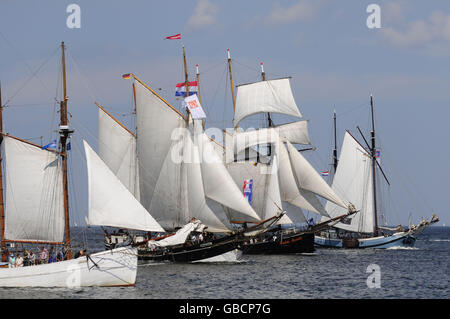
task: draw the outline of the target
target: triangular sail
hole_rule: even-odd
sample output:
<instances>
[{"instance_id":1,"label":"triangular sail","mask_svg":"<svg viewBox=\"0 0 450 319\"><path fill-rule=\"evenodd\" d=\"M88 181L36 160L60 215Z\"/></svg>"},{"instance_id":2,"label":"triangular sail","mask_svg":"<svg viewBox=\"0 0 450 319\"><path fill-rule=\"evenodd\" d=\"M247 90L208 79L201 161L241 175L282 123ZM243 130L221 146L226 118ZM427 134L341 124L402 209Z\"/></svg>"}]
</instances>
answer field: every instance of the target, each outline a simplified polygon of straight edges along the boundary
<instances>
[{"instance_id":1,"label":"triangular sail","mask_svg":"<svg viewBox=\"0 0 450 319\"><path fill-rule=\"evenodd\" d=\"M293 116L300 118L302 116L297 106L292 93L289 78L282 78L284 79L279 79L264 81L238 86L236 101L236 110L234 116L234 123L235 127L241 120L251 115L266 112L283 114Z\"/></svg>"},{"instance_id":2,"label":"triangular sail","mask_svg":"<svg viewBox=\"0 0 450 319\"><path fill-rule=\"evenodd\" d=\"M290 142L286 142L289 153L290 159L299 184L299 187L309 191L318 195L344 208L347 208L346 204L342 201L340 197L332 190L325 181L316 171L308 161L294 148Z\"/></svg>"},{"instance_id":3,"label":"triangular sail","mask_svg":"<svg viewBox=\"0 0 450 319\"><path fill-rule=\"evenodd\" d=\"M128 131L103 110L99 107L99 121L98 119L99 133L98 154L115 175L116 175L125 187L139 200L140 197L139 190L138 168L136 154L136 139L135 135Z\"/></svg>"},{"instance_id":4,"label":"triangular sail","mask_svg":"<svg viewBox=\"0 0 450 319\"><path fill-rule=\"evenodd\" d=\"M337 169L332 183L332 187L337 194L349 199L354 205L359 212L342 222L336 224L336 227L350 231L369 233L374 231L373 191L371 155L359 144L349 132L346 132L344 139ZM326 209L332 218L346 213L346 211L333 203L327 202Z\"/></svg>"},{"instance_id":5,"label":"triangular sail","mask_svg":"<svg viewBox=\"0 0 450 319\"><path fill-rule=\"evenodd\" d=\"M18 241L39 241L62 242L64 238L64 212L62 178L62 169L58 159L58 155L47 150L43 150L38 147L25 143L11 137L4 136L3 139L6 174L5 235L6 239Z\"/></svg>"},{"instance_id":6,"label":"triangular sail","mask_svg":"<svg viewBox=\"0 0 450 319\"><path fill-rule=\"evenodd\" d=\"M121 182L92 149L85 140L84 145L87 164L89 196L89 225L104 226L132 229L147 231L155 231L160 232L164 230L137 200L134 196Z\"/></svg>"}]
</instances>

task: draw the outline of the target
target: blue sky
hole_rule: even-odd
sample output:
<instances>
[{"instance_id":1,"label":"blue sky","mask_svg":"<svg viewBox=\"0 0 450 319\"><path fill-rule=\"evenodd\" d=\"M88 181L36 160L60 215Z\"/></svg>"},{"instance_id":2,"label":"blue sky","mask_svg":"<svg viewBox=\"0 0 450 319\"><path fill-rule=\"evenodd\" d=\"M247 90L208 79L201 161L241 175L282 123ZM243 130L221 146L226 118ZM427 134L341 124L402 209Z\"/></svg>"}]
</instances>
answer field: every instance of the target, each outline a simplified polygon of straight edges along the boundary
<instances>
[{"instance_id":1,"label":"blue sky","mask_svg":"<svg viewBox=\"0 0 450 319\"><path fill-rule=\"evenodd\" d=\"M7 132L26 138L41 137L46 145L54 136L58 119L54 112L54 99L58 87L59 45L63 39L67 46L69 111L72 115L71 122L79 137L86 138L96 149L97 110L93 102L98 101L131 127L132 95L129 82L120 79L123 73L133 72L177 106L181 103L174 98L175 83L183 81L181 42L186 48L190 78L194 78L195 63L200 65L203 104L208 114L207 127L230 127L232 119L232 107L229 84L226 78L226 49L230 47L236 84L259 80L259 63L263 61L268 79L290 75L294 95L304 118L310 120L310 134L317 151L307 155L318 171L328 169L332 136L332 114L334 107L338 114L339 139L342 140L345 129L350 129L357 137L356 124L367 133L369 126L369 94L374 94L377 133L382 154L382 162L392 185L390 193L383 194L383 201L389 198L395 203L386 207L391 224L408 223L409 215L414 223L422 216L429 217L434 210L448 226L450 215L444 204L448 189L447 160L450 156L449 142L450 94L450 3L444 0L428 1L356 1L217 1L213 0L187 1L20 1L0 0L0 77L4 94L2 102L8 101L4 121ZM81 213L87 210L82 156L73 154L76 200L73 206ZM66 7L73 2L81 7L81 29L68 29ZM369 29L366 24L368 4L377 3L381 9L381 29ZM164 37L182 32L182 41L168 41ZM275 123L282 123L286 118L274 116ZM258 119L247 125L258 125L262 120ZM36 76L31 75L40 67Z\"/></svg>"}]
</instances>

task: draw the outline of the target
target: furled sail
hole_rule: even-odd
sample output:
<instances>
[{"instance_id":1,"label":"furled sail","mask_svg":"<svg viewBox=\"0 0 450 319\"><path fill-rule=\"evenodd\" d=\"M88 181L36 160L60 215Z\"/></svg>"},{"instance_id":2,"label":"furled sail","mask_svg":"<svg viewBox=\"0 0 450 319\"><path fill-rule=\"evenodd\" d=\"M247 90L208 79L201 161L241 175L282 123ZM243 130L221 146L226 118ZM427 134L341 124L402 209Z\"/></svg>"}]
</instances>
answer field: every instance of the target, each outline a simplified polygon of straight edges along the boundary
<instances>
[{"instance_id":1,"label":"furled sail","mask_svg":"<svg viewBox=\"0 0 450 319\"><path fill-rule=\"evenodd\" d=\"M89 215L88 219L89 225L104 226L132 229L147 231L155 231L159 232L164 230L145 209L128 189L121 182L115 174L106 165L89 145L85 140L84 145L86 157L88 176L89 200Z\"/></svg>"},{"instance_id":2,"label":"furled sail","mask_svg":"<svg viewBox=\"0 0 450 319\"><path fill-rule=\"evenodd\" d=\"M136 154L136 136L127 130L108 114L99 107L99 117L98 124L99 128L98 147L98 152L100 157L111 170L119 179L126 188L139 200L140 197L139 190L138 168Z\"/></svg>"},{"instance_id":3,"label":"furled sail","mask_svg":"<svg viewBox=\"0 0 450 319\"><path fill-rule=\"evenodd\" d=\"M350 231L369 233L374 231L373 191L372 177L371 156L354 138L349 132L346 132L344 139L337 169L332 183L332 187L336 193L343 197L348 198L355 206L359 212L350 218L344 219L344 222L339 222L336 227ZM332 218L346 213L346 211L333 203L327 202L326 209Z\"/></svg>"},{"instance_id":4,"label":"furled sail","mask_svg":"<svg viewBox=\"0 0 450 319\"><path fill-rule=\"evenodd\" d=\"M294 171L297 177L297 180L300 188L307 190L324 198L344 208L347 208L346 204L342 201L340 197L335 193L325 181L316 171L306 159L294 148L290 142L286 142L289 154Z\"/></svg>"},{"instance_id":5,"label":"furled sail","mask_svg":"<svg viewBox=\"0 0 450 319\"><path fill-rule=\"evenodd\" d=\"M5 239L20 241L39 241L62 242L64 237L64 212L62 178L62 171L57 154L23 142L8 136L4 136L3 141L5 154L6 184L5 227Z\"/></svg>"},{"instance_id":6,"label":"furled sail","mask_svg":"<svg viewBox=\"0 0 450 319\"><path fill-rule=\"evenodd\" d=\"M268 112L273 113L278 113L293 116L300 118L302 116L297 106L292 93L289 78L284 78L265 81L242 85L237 87L236 110L234 116L234 125L236 126L240 121L249 116L255 114Z\"/></svg>"}]
</instances>

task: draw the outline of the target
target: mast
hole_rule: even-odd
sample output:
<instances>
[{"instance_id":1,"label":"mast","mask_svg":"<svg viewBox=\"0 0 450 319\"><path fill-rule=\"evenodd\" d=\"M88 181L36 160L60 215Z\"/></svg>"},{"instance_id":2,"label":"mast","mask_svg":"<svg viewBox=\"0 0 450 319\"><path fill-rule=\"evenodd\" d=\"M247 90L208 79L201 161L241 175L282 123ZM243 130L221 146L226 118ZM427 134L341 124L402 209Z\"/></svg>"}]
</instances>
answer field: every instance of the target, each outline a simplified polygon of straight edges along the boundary
<instances>
[{"instance_id":1,"label":"mast","mask_svg":"<svg viewBox=\"0 0 450 319\"><path fill-rule=\"evenodd\" d=\"M376 235L378 232L378 226L377 207L376 186L376 148L375 137L374 116L373 101L373 97L371 94L370 98L371 110L372 121L371 140L371 148L372 164L372 168L373 190L374 208L375 230L374 229Z\"/></svg>"},{"instance_id":2,"label":"mast","mask_svg":"<svg viewBox=\"0 0 450 319\"><path fill-rule=\"evenodd\" d=\"M232 73L231 59L230 52L229 48L227 48L227 58L229 71L230 79L230 84L231 88L233 105L233 110L235 114L236 108L236 102L235 97L233 80ZM236 127L237 129L237 124Z\"/></svg>"},{"instance_id":3,"label":"mast","mask_svg":"<svg viewBox=\"0 0 450 319\"><path fill-rule=\"evenodd\" d=\"M3 136L4 135L0 134L0 229L1 247L2 253L1 260L6 263L7 257L5 251L6 250L5 235L4 237L5 231L5 221L4 210L3 187L2 164L1 144L2 145L3 140ZM3 109L1 91L1 82L0 84L0 132L3 132L3 128L2 113Z\"/></svg>"},{"instance_id":4,"label":"mast","mask_svg":"<svg viewBox=\"0 0 450 319\"><path fill-rule=\"evenodd\" d=\"M261 67L261 73L262 81L266 81L265 73L264 71L263 62L260 63ZM268 119L268 127L272 127L273 125L272 118L271 120L270 112L267 113Z\"/></svg>"},{"instance_id":5,"label":"mast","mask_svg":"<svg viewBox=\"0 0 450 319\"><path fill-rule=\"evenodd\" d=\"M333 174L335 174L337 169L338 162L337 155L337 134L336 115L336 110L334 110L333 123L334 121L334 140L333 159L333 164L334 170Z\"/></svg>"},{"instance_id":6,"label":"mast","mask_svg":"<svg viewBox=\"0 0 450 319\"><path fill-rule=\"evenodd\" d=\"M185 48L183 44L182 48L183 52L184 65L185 81L186 93L186 97L190 96L189 95L189 86L188 79L187 66L186 59Z\"/></svg>"},{"instance_id":7,"label":"mast","mask_svg":"<svg viewBox=\"0 0 450 319\"><path fill-rule=\"evenodd\" d=\"M68 101L67 92L66 78L65 59L65 47L64 42L61 43L62 57L62 65L63 87L63 101L60 102L60 127L59 131L60 135L61 151L61 157L63 173L63 186L65 226L65 241L64 243L67 250L67 259L71 259L72 256L70 248L70 233L69 208L68 189L67 166L67 140L73 131L69 131L68 125L67 108L67 99Z\"/></svg>"}]
</instances>

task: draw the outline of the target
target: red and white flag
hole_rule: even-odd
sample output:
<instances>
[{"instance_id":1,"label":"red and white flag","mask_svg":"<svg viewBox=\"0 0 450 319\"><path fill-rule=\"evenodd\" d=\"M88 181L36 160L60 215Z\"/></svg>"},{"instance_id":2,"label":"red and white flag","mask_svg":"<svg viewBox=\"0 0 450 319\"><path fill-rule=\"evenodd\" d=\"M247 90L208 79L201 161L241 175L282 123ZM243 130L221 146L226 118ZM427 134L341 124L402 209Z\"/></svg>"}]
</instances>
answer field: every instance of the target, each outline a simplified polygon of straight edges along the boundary
<instances>
[{"instance_id":1,"label":"red and white flag","mask_svg":"<svg viewBox=\"0 0 450 319\"><path fill-rule=\"evenodd\" d=\"M181 33L171 36L169 36L164 39L167 39L172 40L181 39Z\"/></svg>"}]
</instances>

